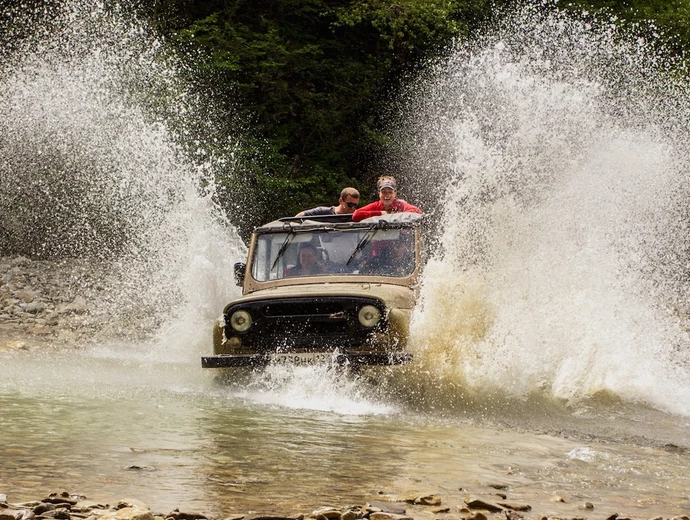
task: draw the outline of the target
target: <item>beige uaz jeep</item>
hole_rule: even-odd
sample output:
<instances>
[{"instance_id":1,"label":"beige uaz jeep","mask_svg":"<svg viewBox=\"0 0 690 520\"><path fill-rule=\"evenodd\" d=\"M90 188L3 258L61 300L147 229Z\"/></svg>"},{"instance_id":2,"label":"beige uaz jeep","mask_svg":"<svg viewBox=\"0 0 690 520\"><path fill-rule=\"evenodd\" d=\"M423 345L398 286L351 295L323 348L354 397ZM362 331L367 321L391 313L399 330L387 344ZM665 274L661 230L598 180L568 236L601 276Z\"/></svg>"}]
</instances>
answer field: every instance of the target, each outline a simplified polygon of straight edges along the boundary
<instances>
[{"instance_id":1,"label":"beige uaz jeep","mask_svg":"<svg viewBox=\"0 0 690 520\"><path fill-rule=\"evenodd\" d=\"M410 362L412 357L406 350L410 319L417 297L422 258L421 249L421 223L424 216L414 213L399 213L353 222L349 215L320 217L294 217L281 219L255 229L249 245L247 262L234 265L237 281L242 287L242 296L228 304L215 324L213 336L213 356L202 357L202 367L213 368L280 363L296 364L322 362L352 365L390 365Z\"/></svg>"}]
</instances>

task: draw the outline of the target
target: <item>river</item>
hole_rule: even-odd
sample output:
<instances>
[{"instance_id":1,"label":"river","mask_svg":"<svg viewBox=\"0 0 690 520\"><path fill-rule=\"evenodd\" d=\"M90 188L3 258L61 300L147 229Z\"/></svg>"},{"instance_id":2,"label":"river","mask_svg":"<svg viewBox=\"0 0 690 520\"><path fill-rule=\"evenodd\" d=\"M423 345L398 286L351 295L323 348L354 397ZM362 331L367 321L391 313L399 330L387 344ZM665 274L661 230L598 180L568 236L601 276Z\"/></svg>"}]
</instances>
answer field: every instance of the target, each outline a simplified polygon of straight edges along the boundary
<instances>
[{"instance_id":1,"label":"river","mask_svg":"<svg viewBox=\"0 0 690 520\"><path fill-rule=\"evenodd\" d=\"M559 517L627 515L637 518L690 513L690 357L687 256L688 107L682 84L659 65L658 52L615 28L530 5L506 17L476 40L462 43L409 89L392 133L409 155L401 173L407 196L429 211L435 223L410 345L416 361L410 366L345 373L326 367L271 367L260 372L238 371L222 381L200 367L200 356L210 353L210 325L236 291L231 268L246 252L233 226L233 217L216 207L211 179L224 165L186 147L178 138L212 107L186 94L170 53L135 20L68 1L66 15L15 50L5 48L0 93L0 174L4 229L45 256L83 258L63 303L86 308L81 334L64 323L49 342L36 329L0 338L0 491L15 503L64 489L109 503L127 497L142 500L158 511L195 510L221 517L245 512L303 512L313 508L436 493L454 514L467 496L531 504L534 514ZM30 290L51 294L37 275ZM154 85L151 96L141 96L140 85ZM14 282L3 277L1 291ZM17 319L3 309L4 321Z\"/></svg>"}]
</instances>

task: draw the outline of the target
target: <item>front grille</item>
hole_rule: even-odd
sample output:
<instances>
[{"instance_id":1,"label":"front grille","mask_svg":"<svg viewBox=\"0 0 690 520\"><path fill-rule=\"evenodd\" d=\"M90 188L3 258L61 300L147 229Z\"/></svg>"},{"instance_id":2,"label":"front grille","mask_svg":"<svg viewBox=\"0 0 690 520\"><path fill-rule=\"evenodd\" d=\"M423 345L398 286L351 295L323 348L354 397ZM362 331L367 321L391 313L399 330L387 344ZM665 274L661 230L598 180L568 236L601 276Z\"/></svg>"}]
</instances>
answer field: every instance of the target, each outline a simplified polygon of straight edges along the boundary
<instances>
[{"instance_id":1,"label":"front grille","mask_svg":"<svg viewBox=\"0 0 690 520\"><path fill-rule=\"evenodd\" d=\"M241 334L243 346L260 351L299 349L348 348L365 345L374 332L380 331L386 328L385 308L379 300L368 298L342 297L330 297L326 298L297 298L266 300L245 303L229 308L226 314L226 323L230 323L229 316L240 308L246 310L251 314L253 322L252 327L246 332ZM366 329L359 323L358 312L365 305L375 305L381 313L382 321L373 329ZM237 335L227 324L226 336Z\"/></svg>"},{"instance_id":2,"label":"front grille","mask_svg":"<svg viewBox=\"0 0 690 520\"><path fill-rule=\"evenodd\" d=\"M286 302L279 301L268 304L263 307L263 312L266 317L285 317L330 315L335 314L344 310L343 302L325 301L315 301L310 300L300 302L296 304L294 301Z\"/></svg>"}]
</instances>

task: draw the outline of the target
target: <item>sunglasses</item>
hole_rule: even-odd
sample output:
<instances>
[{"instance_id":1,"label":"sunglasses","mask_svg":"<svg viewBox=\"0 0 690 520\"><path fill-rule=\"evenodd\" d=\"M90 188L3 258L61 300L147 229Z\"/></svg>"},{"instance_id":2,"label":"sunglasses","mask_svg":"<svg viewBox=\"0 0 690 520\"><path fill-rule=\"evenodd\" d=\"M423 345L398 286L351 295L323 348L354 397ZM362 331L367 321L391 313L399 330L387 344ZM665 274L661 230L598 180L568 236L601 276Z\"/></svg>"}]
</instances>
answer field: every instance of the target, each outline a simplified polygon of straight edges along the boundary
<instances>
[{"instance_id":1,"label":"sunglasses","mask_svg":"<svg viewBox=\"0 0 690 520\"><path fill-rule=\"evenodd\" d=\"M358 207L359 203L357 202L346 202L346 205L350 208L354 208Z\"/></svg>"}]
</instances>

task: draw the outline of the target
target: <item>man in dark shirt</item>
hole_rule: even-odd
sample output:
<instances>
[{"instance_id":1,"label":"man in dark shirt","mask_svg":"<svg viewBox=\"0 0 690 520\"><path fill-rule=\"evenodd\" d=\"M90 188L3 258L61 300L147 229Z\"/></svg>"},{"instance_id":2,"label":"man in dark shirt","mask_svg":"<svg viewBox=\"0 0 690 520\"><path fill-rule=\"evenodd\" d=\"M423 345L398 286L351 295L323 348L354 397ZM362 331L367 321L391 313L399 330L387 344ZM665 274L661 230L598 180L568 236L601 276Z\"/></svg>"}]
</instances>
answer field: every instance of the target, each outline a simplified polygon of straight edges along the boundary
<instances>
[{"instance_id":1,"label":"man in dark shirt","mask_svg":"<svg viewBox=\"0 0 690 520\"><path fill-rule=\"evenodd\" d=\"M346 214L353 214L359 205L360 195L357 189L350 187L342 189L340 196L338 206L326 206L318 207L303 211L297 214L296 217L323 215Z\"/></svg>"}]
</instances>

